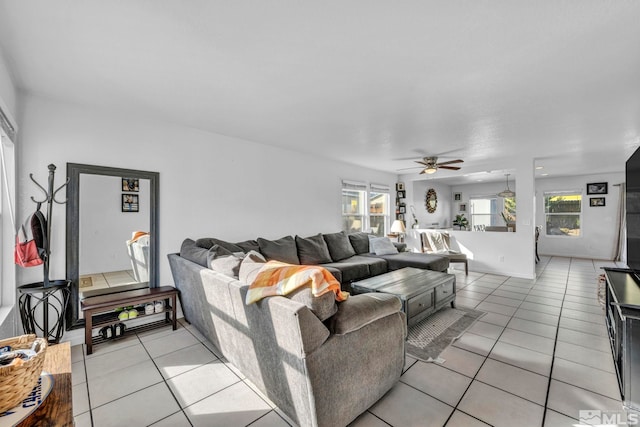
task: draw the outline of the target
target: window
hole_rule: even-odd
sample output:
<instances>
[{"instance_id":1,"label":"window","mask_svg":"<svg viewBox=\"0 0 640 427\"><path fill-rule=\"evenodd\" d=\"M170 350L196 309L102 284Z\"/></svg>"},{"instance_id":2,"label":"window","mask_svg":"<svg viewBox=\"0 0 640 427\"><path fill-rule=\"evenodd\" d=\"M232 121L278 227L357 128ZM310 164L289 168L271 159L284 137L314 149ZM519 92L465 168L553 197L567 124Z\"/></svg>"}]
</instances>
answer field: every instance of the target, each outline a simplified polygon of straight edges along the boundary
<instances>
[{"instance_id":1,"label":"window","mask_svg":"<svg viewBox=\"0 0 640 427\"><path fill-rule=\"evenodd\" d=\"M346 181L343 181L342 188L342 214L343 222L342 228L346 233L351 233L359 231L367 231L379 236L384 236L389 225L390 208L389 203L389 187L384 185L372 184L368 187L366 183Z\"/></svg>"},{"instance_id":2,"label":"window","mask_svg":"<svg viewBox=\"0 0 640 427\"><path fill-rule=\"evenodd\" d=\"M487 226L505 226L516 222L516 197L503 198L495 196L471 196L470 201L471 223L472 229L477 230L482 229Z\"/></svg>"},{"instance_id":3,"label":"window","mask_svg":"<svg viewBox=\"0 0 640 427\"><path fill-rule=\"evenodd\" d=\"M4 305L11 306L15 301L15 269L13 266L13 251L15 230L13 224L13 202L15 199L15 186L14 171L15 165L14 144L0 126L0 149L1 151L0 170L0 262L1 280L2 286L0 286L0 305ZM0 325L3 319L0 317Z\"/></svg>"},{"instance_id":4,"label":"window","mask_svg":"<svg viewBox=\"0 0 640 427\"><path fill-rule=\"evenodd\" d=\"M503 225L499 213L497 197L485 196L470 197L471 228L475 230L481 227L500 225Z\"/></svg>"},{"instance_id":5,"label":"window","mask_svg":"<svg viewBox=\"0 0 640 427\"><path fill-rule=\"evenodd\" d=\"M370 185L371 190L369 193L369 219L370 229L372 233L378 236L385 236L389 221L389 216L390 208L389 203L390 197L389 192L389 188L385 186L374 184Z\"/></svg>"},{"instance_id":6,"label":"window","mask_svg":"<svg viewBox=\"0 0 640 427\"><path fill-rule=\"evenodd\" d=\"M544 193L546 233L547 236L560 236L579 237L581 234L581 216L582 196L581 192L572 191L566 192L552 192Z\"/></svg>"}]
</instances>

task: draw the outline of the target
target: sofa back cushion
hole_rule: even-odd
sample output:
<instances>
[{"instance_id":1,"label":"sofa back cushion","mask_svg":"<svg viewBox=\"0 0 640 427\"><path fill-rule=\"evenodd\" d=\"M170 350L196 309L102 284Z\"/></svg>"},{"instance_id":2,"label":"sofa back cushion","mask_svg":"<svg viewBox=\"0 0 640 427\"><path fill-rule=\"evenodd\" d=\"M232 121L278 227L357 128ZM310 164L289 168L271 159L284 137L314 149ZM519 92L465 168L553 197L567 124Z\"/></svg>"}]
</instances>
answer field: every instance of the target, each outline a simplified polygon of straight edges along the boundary
<instances>
[{"instance_id":1,"label":"sofa back cushion","mask_svg":"<svg viewBox=\"0 0 640 427\"><path fill-rule=\"evenodd\" d=\"M244 252L237 252L233 253L218 245L214 245L207 251L207 266L213 270L231 277L238 278L240 265L244 257Z\"/></svg>"},{"instance_id":2,"label":"sofa back cushion","mask_svg":"<svg viewBox=\"0 0 640 427\"><path fill-rule=\"evenodd\" d=\"M321 234L304 238L297 236L295 238L295 243L297 248L297 252L300 264L305 265L316 265L333 262L326 243Z\"/></svg>"},{"instance_id":3,"label":"sofa back cushion","mask_svg":"<svg viewBox=\"0 0 640 427\"><path fill-rule=\"evenodd\" d=\"M247 253L252 250L259 251L259 247L256 240L249 240L241 242L235 243L228 242L215 238L201 238L196 241L196 245L203 248L210 249L213 245L218 245L227 250L233 253L238 252L242 252Z\"/></svg>"},{"instance_id":4,"label":"sofa back cushion","mask_svg":"<svg viewBox=\"0 0 640 427\"><path fill-rule=\"evenodd\" d=\"M328 250L333 261L339 261L357 255L348 237L344 231L340 231L342 232L327 234L323 234L323 238L326 243Z\"/></svg>"},{"instance_id":5,"label":"sofa back cushion","mask_svg":"<svg viewBox=\"0 0 640 427\"><path fill-rule=\"evenodd\" d=\"M369 242L368 233L360 232L355 232L357 233L352 233L348 235L350 241L355 253L359 255L369 253Z\"/></svg>"},{"instance_id":6,"label":"sofa back cushion","mask_svg":"<svg viewBox=\"0 0 640 427\"><path fill-rule=\"evenodd\" d=\"M239 280L245 284L250 285L254 281L257 276L259 271L266 261L265 257L262 254L255 251L250 251L244 258L241 263L239 270Z\"/></svg>"},{"instance_id":7,"label":"sofa back cushion","mask_svg":"<svg viewBox=\"0 0 640 427\"><path fill-rule=\"evenodd\" d=\"M188 260L200 265L204 267L208 267L208 254L209 250L201 247L196 246L196 241L188 238L183 241L180 251L180 256Z\"/></svg>"},{"instance_id":8,"label":"sofa back cushion","mask_svg":"<svg viewBox=\"0 0 640 427\"><path fill-rule=\"evenodd\" d=\"M276 240L269 240L261 238L257 239L260 251L265 257L268 260L275 260L291 264L299 265L300 263L297 251L296 242L292 236L286 236Z\"/></svg>"}]
</instances>

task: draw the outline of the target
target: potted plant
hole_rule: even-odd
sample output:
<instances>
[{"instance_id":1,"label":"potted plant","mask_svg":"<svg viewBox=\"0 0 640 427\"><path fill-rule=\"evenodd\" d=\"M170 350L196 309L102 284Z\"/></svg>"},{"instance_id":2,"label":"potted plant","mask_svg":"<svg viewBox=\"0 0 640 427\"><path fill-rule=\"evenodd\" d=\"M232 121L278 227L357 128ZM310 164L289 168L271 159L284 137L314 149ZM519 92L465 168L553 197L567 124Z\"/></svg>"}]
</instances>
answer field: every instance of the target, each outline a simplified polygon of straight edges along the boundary
<instances>
[{"instance_id":1,"label":"potted plant","mask_svg":"<svg viewBox=\"0 0 640 427\"><path fill-rule=\"evenodd\" d=\"M464 214L457 214L452 224L455 226L458 226L461 231L464 226L465 230L468 224L468 219L464 217Z\"/></svg>"}]
</instances>

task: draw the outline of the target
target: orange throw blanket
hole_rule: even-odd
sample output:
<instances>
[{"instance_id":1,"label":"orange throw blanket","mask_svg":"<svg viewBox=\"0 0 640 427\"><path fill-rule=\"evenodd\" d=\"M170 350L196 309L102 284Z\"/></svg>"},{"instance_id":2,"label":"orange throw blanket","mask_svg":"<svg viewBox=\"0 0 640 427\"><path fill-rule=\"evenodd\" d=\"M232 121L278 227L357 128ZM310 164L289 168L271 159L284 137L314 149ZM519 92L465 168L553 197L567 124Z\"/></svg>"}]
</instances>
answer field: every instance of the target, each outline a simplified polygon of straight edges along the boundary
<instances>
[{"instance_id":1,"label":"orange throw blanket","mask_svg":"<svg viewBox=\"0 0 640 427\"><path fill-rule=\"evenodd\" d=\"M285 295L297 289L306 285L311 284L311 291L314 296L320 296L331 291L335 292L337 301L345 301L348 297L350 293L341 291L340 284L330 272L326 269L318 266L296 265L289 264L277 261L268 261L260 270L255 279L249 286L246 298L246 304L248 305L268 296Z\"/></svg>"}]
</instances>

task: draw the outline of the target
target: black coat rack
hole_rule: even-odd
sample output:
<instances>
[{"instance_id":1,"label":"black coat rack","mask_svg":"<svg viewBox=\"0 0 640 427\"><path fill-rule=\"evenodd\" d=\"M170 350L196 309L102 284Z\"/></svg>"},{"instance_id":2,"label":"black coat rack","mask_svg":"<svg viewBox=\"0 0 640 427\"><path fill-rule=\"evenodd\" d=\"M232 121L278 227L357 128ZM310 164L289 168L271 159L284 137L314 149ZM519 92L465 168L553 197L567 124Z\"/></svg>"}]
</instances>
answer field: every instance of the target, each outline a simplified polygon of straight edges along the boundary
<instances>
[{"instance_id":1,"label":"black coat rack","mask_svg":"<svg viewBox=\"0 0 640 427\"><path fill-rule=\"evenodd\" d=\"M49 275L51 236L51 224L53 203L65 204L68 200L60 201L56 200L56 194L68 185L69 179L54 191L54 183L56 166L52 164L47 166L49 171L48 180L47 190L34 179L33 174L29 174L30 179L42 190L45 196L43 200L36 200L32 195L31 200L37 204L37 215L43 203L47 203L47 211L43 226L43 246L41 254L43 261L43 281L17 287L20 293L19 304L22 323L25 333L38 335L38 331L51 343L58 343L64 333L64 316L68 302L70 281L66 280L50 280ZM57 320L50 328L49 319L50 310L56 314ZM42 306L42 325L35 314L38 306Z\"/></svg>"},{"instance_id":2,"label":"black coat rack","mask_svg":"<svg viewBox=\"0 0 640 427\"><path fill-rule=\"evenodd\" d=\"M42 190L45 195L45 200L37 200L31 195L31 200L37 204L37 211L40 211L41 206L43 203L47 203L47 210L45 222L45 231L46 237L43 241L44 256L43 265L44 287L50 287L52 284L49 279L50 244L51 240L51 224L53 203L62 204L66 204L67 200L61 201L56 200L55 195L61 190L67 186L69 179L54 191L54 178L56 167L53 163L47 166L49 171L48 180L48 191L34 179L33 174L29 174L30 179Z\"/></svg>"}]
</instances>

